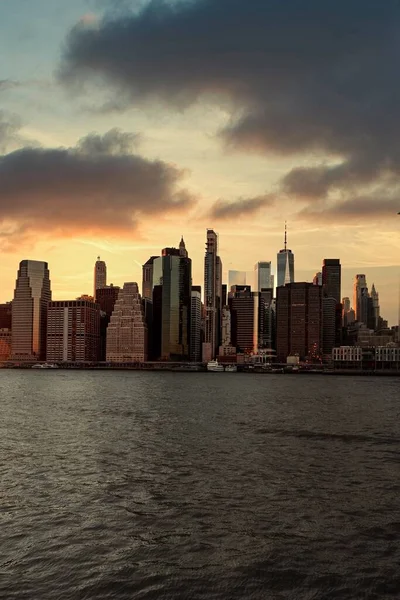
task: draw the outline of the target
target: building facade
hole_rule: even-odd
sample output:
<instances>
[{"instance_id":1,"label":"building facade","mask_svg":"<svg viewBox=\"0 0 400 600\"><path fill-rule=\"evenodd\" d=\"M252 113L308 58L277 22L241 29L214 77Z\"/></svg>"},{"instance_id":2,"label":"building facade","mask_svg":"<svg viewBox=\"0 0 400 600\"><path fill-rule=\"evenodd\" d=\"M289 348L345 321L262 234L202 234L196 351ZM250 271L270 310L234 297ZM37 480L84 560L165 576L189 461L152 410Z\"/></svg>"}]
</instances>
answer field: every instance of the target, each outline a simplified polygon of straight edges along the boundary
<instances>
[{"instance_id":1,"label":"building facade","mask_svg":"<svg viewBox=\"0 0 400 600\"><path fill-rule=\"evenodd\" d=\"M330 297L334 298L338 305L341 301L341 265L339 259L324 259L322 269L322 283L324 292L324 296Z\"/></svg>"},{"instance_id":2,"label":"building facade","mask_svg":"<svg viewBox=\"0 0 400 600\"><path fill-rule=\"evenodd\" d=\"M95 362L99 361L100 345L100 308L96 303L85 300L73 300L69 301L53 301L48 304L47 327L47 339L46 360L51 363L66 362Z\"/></svg>"},{"instance_id":3,"label":"building facade","mask_svg":"<svg viewBox=\"0 0 400 600\"><path fill-rule=\"evenodd\" d=\"M204 265L204 309L205 313L204 320L204 339L202 351L202 360L206 362L216 357L218 347L220 334L220 323L222 291L222 263L218 253L218 236L212 229L208 229Z\"/></svg>"},{"instance_id":4,"label":"building facade","mask_svg":"<svg viewBox=\"0 0 400 600\"><path fill-rule=\"evenodd\" d=\"M50 276L47 262L28 260L22 260L18 272L12 307L12 359L18 361L34 361L46 360L46 337L48 304L51 300L51 289Z\"/></svg>"},{"instance_id":5,"label":"building facade","mask_svg":"<svg viewBox=\"0 0 400 600\"><path fill-rule=\"evenodd\" d=\"M254 269L255 289L256 292L261 292L267 289L273 289L274 285L274 277L272 274L272 267L270 261L256 262Z\"/></svg>"},{"instance_id":6,"label":"building facade","mask_svg":"<svg viewBox=\"0 0 400 600\"><path fill-rule=\"evenodd\" d=\"M201 315L202 310L201 305L201 292L192 289L191 294L191 302L190 345L190 360L194 362L201 362Z\"/></svg>"},{"instance_id":7,"label":"building facade","mask_svg":"<svg viewBox=\"0 0 400 600\"><path fill-rule=\"evenodd\" d=\"M322 288L311 283L293 283L277 288L276 313L276 340L278 361L285 362L289 355L298 355L301 360L306 360L310 362L315 362L320 360L322 352L323 315L322 310Z\"/></svg>"},{"instance_id":8,"label":"building facade","mask_svg":"<svg viewBox=\"0 0 400 600\"><path fill-rule=\"evenodd\" d=\"M142 266L142 298L145 300L152 301L153 283L153 268L154 260L160 257L156 256L151 256L146 263Z\"/></svg>"},{"instance_id":9,"label":"building facade","mask_svg":"<svg viewBox=\"0 0 400 600\"><path fill-rule=\"evenodd\" d=\"M291 250L287 248L287 229L285 223L284 249L280 250L277 256L277 286L280 287L285 285L289 283L293 283L295 278L294 275L294 255Z\"/></svg>"},{"instance_id":10,"label":"building facade","mask_svg":"<svg viewBox=\"0 0 400 600\"><path fill-rule=\"evenodd\" d=\"M142 363L147 361L147 356L148 334L143 305L137 282L130 282L124 284L118 295L107 331L106 358L107 362L120 362L125 363L137 362Z\"/></svg>"},{"instance_id":11,"label":"building facade","mask_svg":"<svg viewBox=\"0 0 400 600\"><path fill-rule=\"evenodd\" d=\"M368 316L368 300L369 296L366 278L365 274L356 274L353 287L353 306L355 313L355 317L357 321L362 323L367 324Z\"/></svg>"},{"instance_id":12,"label":"building facade","mask_svg":"<svg viewBox=\"0 0 400 600\"><path fill-rule=\"evenodd\" d=\"M97 299L97 290L106 287L107 283L107 270L105 261L100 260L100 257L98 257L94 268L94 288L93 297L95 302Z\"/></svg>"},{"instance_id":13,"label":"building facade","mask_svg":"<svg viewBox=\"0 0 400 600\"><path fill-rule=\"evenodd\" d=\"M237 285L246 285L246 279L247 275L246 271L233 270L229 270L228 273L228 288L230 289L232 286Z\"/></svg>"},{"instance_id":14,"label":"building facade","mask_svg":"<svg viewBox=\"0 0 400 600\"><path fill-rule=\"evenodd\" d=\"M192 300L191 295L191 260L187 255L186 249L182 245L183 240L181 240L180 248L163 248L162 256L154 260L153 269L153 283L156 284L153 289L153 319L154 331L153 340L155 348L160 349L158 358L162 360L179 361L186 361L190 359L190 341L191 307Z\"/></svg>"},{"instance_id":15,"label":"building facade","mask_svg":"<svg viewBox=\"0 0 400 600\"><path fill-rule=\"evenodd\" d=\"M97 290L97 303L100 308L100 344L99 361L104 362L106 359L106 344L107 330L115 304L117 300L120 289L120 287L111 284Z\"/></svg>"}]
</instances>

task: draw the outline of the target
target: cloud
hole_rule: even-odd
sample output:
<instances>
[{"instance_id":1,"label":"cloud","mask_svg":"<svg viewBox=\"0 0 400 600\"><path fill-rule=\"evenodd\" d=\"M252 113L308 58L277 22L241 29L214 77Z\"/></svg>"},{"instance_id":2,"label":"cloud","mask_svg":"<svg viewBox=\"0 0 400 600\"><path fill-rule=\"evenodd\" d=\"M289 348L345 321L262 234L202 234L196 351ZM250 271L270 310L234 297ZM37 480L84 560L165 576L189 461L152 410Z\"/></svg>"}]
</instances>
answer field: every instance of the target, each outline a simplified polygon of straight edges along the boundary
<instances>
[{"instance_id":1,"label":"cloud","mask_svg":"<svg viewBox=\"0 0 400 600\"><path fill-rule=\"evenodd\" d=\"M0 80L0 92L5 91L19 87L20 87L21 83L15 80L5 79Z\"/></svg>"},{"instance_id":2,"label":"cloud","mask_svg":"<svg viewBox=\"0 0 400 600\"><path fill-rule=\"evenodd\" d=\"M8 113L8 112L0 109L0 154L4 152L11 146L16 146L20 144L22 140L21 135L20 137L19 132L21 125L21 121L16 115Z\"/></svg>"},{"instance_id":3,"label":"cloud","mask_svg":"<svg viewBox=\"0 0 400 600\"><path fill-rule=\"evenodd\" d=\"M152 161L130 152L137 137L114 129L103 135L91 134L81 140L72 148L22 148L0 157L0 229L7 240L34 233L46 235L69 236L78 234L131 236L136 227L147 218L157 218L173 212L183 213L193 206L195 199L188 191L179 187L186 173L175 166L159 160Z\"/></svg>"},{"instance_id":4,"label":"cloud","mask_svg":"<svg viewBox=\"0 0 400 600\"><path fill-rule=\"evenodd\" d=\"M176 109L204 99L230 106L231 118L220 134L225 143L241 150L282 155L311 155L316 165L310 169L295 169L282 180L282 190L292 195L309 198L325 198L335 193L352 191L359 186L374 186L393 177L397 182L400 172L400 84L397 67L400 53L400 5L398 0L385 0L384 7L375 0L234 0L195 0L170 3L163 0L153 0L140 10L109 12L92 28L80 23L72 29L66 41L59 77L66 85L80 85L88 80L102 80L115 91L115 96L124 98L124 105L157 99Z\"/></svg>"},{"instance_id":5,"label":"cloud","mask_svg":"<svg viewBox=\"0 0 400 600\"><path fill-rule=\"evenodd\" d=\"M264 195L248 199L244 198L241 198L233 202L229 202L221 199L214 203L210 211L210 217L219 220L226 220L235 219L239 217L244 217L253 215L258 212L261 208L272 206L274 202L274 197L271 193Z\"/></svg>"},{"instance_id":6,"label":"cloud","mask_svg":"<svg viewBox=\"0 0 400 600\"><path fill-rule=\"evenodd\" d=\"M326 223L352 224L367 221L375 223L394 218L400 207L400 186L396 189L388 192L386 189L378 189L373 193L362 196L355 196L322 208L313 206L309 206L300 211L297 216L302 220Z\"/></svg>"}]
</instances>

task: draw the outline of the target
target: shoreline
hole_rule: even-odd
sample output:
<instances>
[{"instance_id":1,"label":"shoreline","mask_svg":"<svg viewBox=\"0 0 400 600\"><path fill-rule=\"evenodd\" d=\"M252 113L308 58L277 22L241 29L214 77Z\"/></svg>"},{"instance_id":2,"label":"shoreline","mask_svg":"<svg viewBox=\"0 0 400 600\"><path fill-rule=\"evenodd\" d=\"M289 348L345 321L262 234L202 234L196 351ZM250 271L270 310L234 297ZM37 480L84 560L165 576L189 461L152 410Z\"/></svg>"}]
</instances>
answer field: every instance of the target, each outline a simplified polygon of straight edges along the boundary
<instances>
[{"instance_id":1,"label":"shoreline","mask_svg":"<svg viewBox=\"0 0 400 600\"><path fill-rule=\"evenodd\" d=\"M294 371L283 367L278 367L272 370L265 370L238 365L237 373L252 375L250 374L265 375L306 375L319 376L323 375L332 376L366 376L389 377L400 377L400 369L395 370L389 369L376 370L366 369L338 369L316 370L299 369ZM135 365L108 366L102 365L59 365L55 368L49 367L39 368L32 369L35 371L128 371L153 372L165 372L193 374L194 373L213 374L212 370L208 372L205 366L163 365L158 365L154 364L137 366ZM31 370L33 365L4 365L0 365L0 370ZM221 371L223 374L228 372Z\"/></svg>"}]
</instances>

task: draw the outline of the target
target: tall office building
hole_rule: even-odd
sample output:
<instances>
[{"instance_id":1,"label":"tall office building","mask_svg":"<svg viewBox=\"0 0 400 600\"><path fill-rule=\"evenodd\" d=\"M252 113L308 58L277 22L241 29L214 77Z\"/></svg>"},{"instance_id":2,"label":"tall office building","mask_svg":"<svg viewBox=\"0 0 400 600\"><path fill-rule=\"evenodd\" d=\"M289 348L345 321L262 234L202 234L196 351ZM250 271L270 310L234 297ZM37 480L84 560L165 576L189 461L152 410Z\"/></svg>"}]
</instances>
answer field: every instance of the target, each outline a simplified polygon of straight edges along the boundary
<instances>
[{"instance_id":1,"label":"tall office building","mask_svg":"<svg viewBox=\"0 0 400 600\"><path fill-rule=\"evenodd\" d=\"M204 308L205 312L204 323L204 339L202 351L202 360L206 362L216 357L220 334L220 322L222 290L222 263L218 253L218 236L212 229L208 229L206 247L204 267Z\"/></svg>"},{"instance_id":2,"label":"tall office building","mask_svg":"<svg viewBox=\"0 0 400 600\"><path fill-rule=\"evenodd\" d=\"M97 290L106 287L107 283L107 270L105 261L100 260L100 257L97 257L97 260L95 264L94 271L94 288L93 297L95 302L97 298Z\"/></svg>"},{"instance_id":3,"label":"tall office building","mask_svg":"<svg viewBox=\"0 0 400 600\"><path fill-rule=\"evenodd\" d=\"M255 291L260 292L266 289L274 289L274 277L272 273L271 261L256 262L254 269L255 281Z\"/></svg>"},{"instance_id":4,"label":"tall office building","mask_svg":"<svg viewBox=\"0 0 400 600\"><path fill-rule=\"evenodd\" d=\"M118 295L110 321L107 330L107 339L106 360L109 362L137 362L141 363L147 361L147 355L148 333L145 318L142 300L139 292L138 284L134 282L130 282L124 284Z\"/></svg>"},{"instance_id":5,"label":"tall office building","mask_svg":"<svg viewBox=\"0 0 400 600\"><path fill-rule=\"evenodd\" d=\"M102 362L106 360L106 344L107 330L111 317L121 287L110 284L110 285L97 290L97 303L100 308L100 348L98 360Z\"/></svg>"},{"instance_id":6,"label":"tall office building","mask_svg":"<svg viewBox=\"0 0 400 600\"><path fill-rule=\"evenodd\" d=\"M194 362L201 362L201 292L192 288L191 295L191 307L190 340L190 360Z\"/></svg>"},{"instance_id":7,"label":"tall office building","mask_svg":"<svg viewBox=\"0 0 400 600\"><path fill-rule=\"evenodd\" d=\"M366 326L368 319L368 301L369 295L366 280L365 274L357 274L355 277L353 289L353 306L355 313L355 317L358 322L363 322Z\"/></svg>"},{"instance_id":8,"label":"tall office building","mask_svg":"<svg viewBox=\"0 0 400 600\"><path fill-rule=\"evenodd\" d=\"M98 304L85 300L75 300L71 301L49 301L47 319L47 337L46 360L50 362L95 362L99 361L100 343L100 309Z\"/></svg>"},{"instance_id":9,"label":"tall office building","mask_svg":"<svg viewBox=\"0 0 400 600\"><path fill-rule=\"evenodd\" d=\"M345 296L342 300L342 319L343 327L346 327L355 321L355 313L353 309L351 307L350 298Z\"/></svg>"},{"instance_id":10,"label":"tall office building","mask_svg":"<svg viewBox=\"0 0 400 600\"><path fill-rule=\"evenodd\" d=\"M284 247L278 254L277 257L277 286L279 287L294 282L294 255L291 250L287 248L287 227L285 222Z\"/></svg>"},{"instance_id":11,"label":"tall office building","mask_svg":"<svg viewBox=\"0 0 400 600\"><path fill-rule=\"evenodd\" d=\"M324 296L331 297L335 299L338 305L341 301L341 265L339 259L324 259L322 269L322 281Z\"/></svg>"},{"instance_id":12,"label":"tall office building","mask_svg":"<svg viewBox=\"0 0 400 600\"><path fill-rule=\"evenodd\" d=\"M262 294L258 292L252 292L250 286L233 286L228 300L231 317L231 340L232 346L236 347L237 351L244 354L257 353L258 349L263 346L264 334L265 304L264 298Z\"/></svg>"},{"instance_id":13,"label":"tall office building","mask_svg":"<svg viewBox=\"0 0 400 600\"><path fill-rule=\"evenodd\" d=\"M142 269L142 299L152 301L153 283L153 268L154 260L160 257L157 256L151 256L143 266Z\"/></svg>"},{"instance_id":14,"label":"tall office building","mask_svg":"<svg viewBox=\"0 0 400 600\"><path fill-rule=\"evenodd\" d=\"M228 272L228 288L230 289L232 286L237 285L246 285L246 271L230 270Z\"/></svg>"},{"instance_id":15,"label":"tall office building","mask_svg":"<svg viewBox=\"0 0 400 600\"><path fill-rule=\"evenodd\" d=\"M311 283L292 283L277 288L276 317L276 334L277 356L279 361L285 362L288 355L298 355L301 360L318 360L322 352L322 288Z\"/></svg>"},{"instance_id":16,"label":"tall office building","mask_svg":"<svg viewBox=\"0 0 400 600\"><path fill-rule=\"evenodd\" d=\"M372 305L373 315L374 331L378 330L380 322L380 312L379 295L375 288L374 284L372 284L371 293Z\"/></svg>"},{"instance_id":17,"label":"tall office building","mask_svg":"<svg viewBox=\"0 0 400 600\"><path fill-rule=\"evenodd\" d=\"M179 248L163 248L161 257L154 260L153 267L153 304L154 332L153 339L155 348L160 348L160 354L157 358L164 360L186 361L190 358L189 346L190 346L191 280L191 260L188 255L182 239ZM160 329L155 328L157 323L161 324ZM161 316L157 313L161 308ZM156 341L157 336L161 341ZM158 299L156 303L155 294ZM161 293L161 303L159 297Z\"/></svg>"},{"instance_id":18,"label":"tall office building","mask_svg":"<svg viewBox=\"0 0 400 600\"><path fill-rule=\"evenodd\" d=\"M336 311L337 303L334 297L328 296L323 296L322 302L323 322L323 353L326 357L331 356L336 340L337 335L336 330Z\"/></svg>"},{"instance_id":19,"label":"tall office building","mask_svg":"<svg viewBox=\"0 0 400 600\"><path fill-rule=\"evenodd\" d=\"M14 360L24 361L45 360L46 356L46 336L48 303L51 299L51 287L48 266L47 262L28 260L24 260L20 262L12 306L12 356Z\"/></svg>"}]
</instances>

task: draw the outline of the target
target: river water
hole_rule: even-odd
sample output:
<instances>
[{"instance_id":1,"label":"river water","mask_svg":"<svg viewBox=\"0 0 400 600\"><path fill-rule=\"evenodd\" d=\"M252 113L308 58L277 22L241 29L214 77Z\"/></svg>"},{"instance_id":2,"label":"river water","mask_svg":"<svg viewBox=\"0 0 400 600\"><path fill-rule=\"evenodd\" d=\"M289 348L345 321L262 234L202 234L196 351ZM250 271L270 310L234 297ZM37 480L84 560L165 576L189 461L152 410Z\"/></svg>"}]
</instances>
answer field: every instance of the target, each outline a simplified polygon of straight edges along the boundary
<instances>
[{"instance_id":1,"label":"river water","mask_svg":"<svg viewBox=\"0 0 400 600\"><path fill-rule=\"evenodd\" d=\"M2 370L0 374L0 596L3 600L128 600L332 599L381 599L400 598L400 379L391 378L197 373L22 371Z\"/></svg>"}]
</instances>

